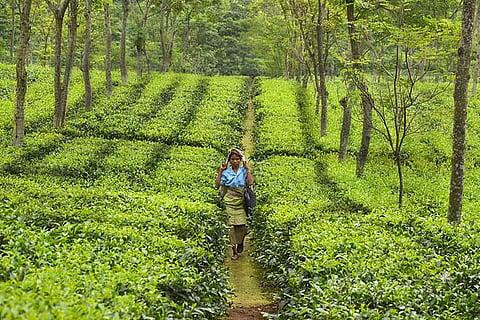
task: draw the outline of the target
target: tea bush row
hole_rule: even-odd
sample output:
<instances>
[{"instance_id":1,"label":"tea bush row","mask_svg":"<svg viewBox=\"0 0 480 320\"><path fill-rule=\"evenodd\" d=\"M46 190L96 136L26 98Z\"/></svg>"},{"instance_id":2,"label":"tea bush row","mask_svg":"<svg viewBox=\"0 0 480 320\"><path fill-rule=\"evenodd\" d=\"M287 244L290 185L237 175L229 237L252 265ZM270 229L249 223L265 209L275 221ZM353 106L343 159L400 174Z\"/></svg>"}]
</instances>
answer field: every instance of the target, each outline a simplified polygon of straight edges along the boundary
<instances>
[{"instance_id":1,"label":"tea bush row","mask_svg":"<svg viewBox=\"0 0 480 320\"><path fill-rule=\"evenodd\" d=\"M221 267L225 243L225 232L222 215L215 204L208 204L207 194L192 195L205 191L213 196L212 177L205 177L204 172L214 172L220 155L215 150L191 147L170 147L151 142L139 142L92 138L76 138L61 142L59 147L39 161L30 164L31 171L23 170L24 178L17 176L5 176L2 183L4 212L0 220L6 227L2 239L2 257L5 262L2 305L8 306L4 311L3 317L21 317L26 314L57 316L60 311L67 318L95 318L99 316L136 317L141 314L164 318L215 318L226 311L228 292L225 270ZM118 177L124 174L136 175L143 171L145 180L153 182L149 189L138 191L131 187L132 181L125 179L123 185ZM25 239L29 246L24 252L24 240L19 244L13 241L18 238ZM66 292L81 292L66 300ZM196 157L202 158L204 167L198 167ZM151 163L155 151L158 163ZM19 301L33 301L23 305ZM158 166L158 176L153 170ZM201 201L191 202L196 197ZM20 271L22 279L17 278ZM37 258L41 254L41 263Z\"/></svg>"},{"instance_id":2,"label":"tea bush row","mask_svg":"<svg viewBox=\"0 0 480 320\"><path fill-rule=\"evenodd\" d=\"M55 101L54 99L53 74L53 70L48 68L44 68L41 75L36 78L30 79L36 75L29 75L29 83L25 103L25 130L27 134L40 130L48 130L52 127ZM2 74L0 80L8 90L8 94L0 96L0 127L7 133L11 133L13 126L14 104L16 82L7 78ZM84 106L84 88L82 75L79 70L75 70L72 75L68 101L67 102L67 114L76 113L77 109ZM97 71L92 73L91 79L93 92L97 93L102 90L105 82L101 73ZM33 71L29 68L29 72ZM6 143L10 143L9 139Z\"/></svg>"},{"instance_id":3,"label":"tea bush row","mask_svg":"<svg viewBox=\"0 0 480 320\"><path fill-rule=\"evenodd\" d=\"M247 94L244 90L246 78L242 77L232 77L214 76L209 79L210 83L202 100L198 106L195 115L184 131L179 137L180 142L188 145L199 146L214 148L218 150L224 150L231 146L238 146L244 132L243 121L243 109L245 105L245 97Z\"/></svg>"},{"instance_id":4,"label":"tea bush row","mask_svg":"<svg viewBox=\"0 0 480 320\"><path fill-rule=\"evenodd\" d=\"M444 158L448 155L447 118L438 114L433 117L439 120L434 130L423 132L420 139L408 141L405 151L410 155L405 165L406 203L402 211L397 208L397 181L395 168L385 143L375 143L363 178L355 178L355 159L349 155L345 163L338 163L336 151L337 137L318 137L310 132L319 130L319 121L311 118L314 114L312 101L305 103L307 96L297 95L299 118L305 139L316 147L317 152L307 158L269 156L256 163L255 178L260 205L253 224L260 249L256 254L258 261L267 266L267 278L280 286L281 308L279 314L271 318L290 319L459 319L479 316L480 310L476 302L478 298L478 268L473 261L478 260L478 227L474 221L477 215L470 209L465 214L466 222L460 227L454 228L446 222L446 200L448 196L448 167ZM467 190L465 207L473 209L477 202L473 185L471 191ZM341 122L341 111L333 107L330 120ZM477 181L475 167L469 163L471 175L466 186ZM280 112L275 120L280 128L288 116L282 118ZM440 166L433 162L429 150L438 150L434 154ZM446 110L444 105L431 109L443 114ZM263 126L258 126L257 138L262 137ZM274 146L261 145L260 153ZM358 136L358 126L351 136ZM378 135L371 141L381 141ZM356 146L353 139L350 146Z\"/></svg>"},{"instance_id":5,"label":"tea bush row","mask_svg":"<svg viewBox=\"0 0 480 320\"><path fill-rule=\"evenodd\" d=\"M302 127L300 120L300 112L297 104L296 89L296 84L291 81L287 81L280 79L262 79L260 83L259 94L256 98L256 120L255 145L256 149L255 154L259 158L274 154L285 155L303 155L306 150L305 138L303 134Z\"/></svg>"},{"instance_id":6,"label":"tea bush row","mask_svg":"<svg viewBox=\"0 0 480 320\"><path fill-rule=\"evenodd\" d=\"M105 318L215 319L225 314L230 294L223 258L226 242L224 216L218 206L217 192L213 187L214 175L227 144L240 145L243 92L226 92L243 87L244 79L217 78L214 86L199 76L154 75L126 85L116 85L112 98L96 94L92 111L77 110L71 114L64 129L56 132L45 130L27 133L24 147L19 149L3 145L0 149L2 159L0 163L2 194L0 198L0 302L0 318L20 318L30 316L38 318L96 319ZM221 143L213 133L196 143L193 133L189 140L173 139L176 135L183 137L205 123L222 128L234 122L239 130L227 132ZM142 130L149 126L151 117L157 117L156 126L171 124L174 129L166 140L146 137ZM171 117L159 121L171 102ZM72 90L80 96L83 89L79 86ZM217 84L226 83L218 89ZM81 108L81 101L75 106Z\"/></svg>"},{"instance_id":7,"label":"tea bush row","mask_svg":"<svg viewBox=\"0 0 480 320\"><path fill-rule=\"evenodd\" d=\"M0 237L1 259L0 286L1 318L50 317L97 319L101 317L126 318L143 316L157 318L212 318L225 312L228 294L225 271L220 267L219 255L224 249L224 227L217 206L186 200L172 200L170 196L160 194L149 196L139 193L126 193L104 188L85 188L56 183L49 180L5 177L1 179L2 189L0 219L1 228Z\"/></svg>"},{"instance_id":8,"label":"tea bush row","mask_svg":"<svg viewBox=\"0 0 480 320\"><path fill-rule=\"evenodd\" d=\"M213 201L217 193L212 186L214 179L214 173L223 154L211 148L184 146L172 146L156 142L98 138L94 137L66 139L58 134L37 134L26 139L26 145L22 150L12 147L0 149L5 156L0 163L3 172L16 174L20 173L29 175L44 176L69 183L75 183L86 187L93 186L115 187L117 191L121 189L149 193L163 192L171 194L172 198L187 196L198 201Z\"/></svg>"},{"instance_id":9,"label":"tea bush row","mask_svg":"<svg viewBox=\"0 0 480 320\"><path fill-rule=\"evenodd\" d=\"M191 120L197 106L204 96L208 81L200 76L192 75L184 75L180 86L175 91L171 100L159 110L149 122L139 130L139 134L150 140L166 142L171 144L177 142L178 137Z\"/></svg>"},{"instance_id":10,"label":"tea bush row","mask_svg":"<svg viewBox=\"0 0 480 320\"><path fill-rule=\"evenodd\" d=\"M72 118L67 120L68 124L64 132L71 136L99 136L107 138L132 138L143 123L143 113L145 109L155 108L165 100L169 100L169 91L174 90L175 86L172 75L158 76L153 80L147 76L133 80L127 84L120 84L114 88L114 92L112 96L108 96L104 94L97 94L93 100L93 105L91 110L76 113ZM163 93L167 93L165 99L161 99Z\"/></svg>"}]
</instances>

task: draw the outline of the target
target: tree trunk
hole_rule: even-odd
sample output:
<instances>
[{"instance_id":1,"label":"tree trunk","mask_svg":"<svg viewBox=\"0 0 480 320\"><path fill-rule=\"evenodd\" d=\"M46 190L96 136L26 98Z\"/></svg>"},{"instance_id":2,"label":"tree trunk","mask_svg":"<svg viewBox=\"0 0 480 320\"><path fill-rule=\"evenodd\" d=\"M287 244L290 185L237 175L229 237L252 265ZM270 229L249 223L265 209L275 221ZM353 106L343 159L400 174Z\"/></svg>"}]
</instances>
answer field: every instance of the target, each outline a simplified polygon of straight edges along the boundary
<instances>
[{"instance_id":1,"label":"tree trunk","mask_svg":"<svg viewBox=\"0 0 480 320\"><path fill-rule=\"evenodd\" d=\"M150 74L153 68L152 69L152 64L151 59L148 54L148 53L145 48L144 55L146 63L147 73Z\"/></svg>"},{"instance_id":2,"label":"tree trunk","mask_svg":"<svg viewBox=\"0 0 480 320\"><path fill-rule=\"evenodd\" d=\"M62 35L63 29L63 17L60 19L56 19L55 23L56 27L55 44L55 76L54 80L55 100L54 123L53 124L54 128L59 129L62 125L62 113L63 115L61 96L62 98L62 81L61 58Z\"/></svg>"},{"instance_id":3,"label":"tree trunk","mask_svg":"<svg viewBox=\"0 0 480 320\"><path fill-rule=\"evenodd\" d=\"M477 86L478 79L480 75L480 3L477 7L477 12L475 16L475 19L474 32L476 31L477 35L476 52L475 66L473 78L472 88L472 92L471 94L473 98L476 94Z\"/></svg>"},{"instance_id":4,"label":"tree trunk","mask_svg":"<svg viewBox=\"0 0 480 320\"><path fill-rule=\"evenodd\" d=\"M162 2L162 8L160 14L160 27L159 31L160 35L160 40L162 56L162 67L161 72L165 72L164 65L165 67L165 58L167 49L166 40L166 26L167 22L165 22L165 18L163 10L163 0Z\"/></svg>"},{"instance_id":5,"label":"tree trunk","mask_svg":"<svg viewBox=\"0 0 480 320\"><path fill-rule=\"evenodd\" d=\"M161 45L162 55L162 72L168 72L170 68L171 64L173 49L174 40L176 31L175 26L175 22L176 18L173 14L171 6L162 1L162 6L160 16L160 29L159 29Z\"/></svg>"},{"instance_id":6,"label":"tree trunk","mask_svg":"<svg viewBox=\"0 0 480 320\"><path fill-rule=\"evenodd\" d=\"M351 126L352 108L350 99L351 97L351 93L354 89L353 84L349 86L347 96L341 99L340 102L343 108L343 115L341 133L340 137L339 156L339 161L343 162L345 161L348 149L349 134Z\"/></svg>"},{"instance_id":7,"label":"tree trunk","mask_svg":"<svg viewBox=\"0 0 480 320\"><path fill-rule=\"evenodd\" d=\"M398 205L400 209L403 205L404 184L403 171L401 154L399 150L394 153L396 153L395 158L397 167L397 171L399 180L399 186L398 201Z\"/></svg>"},{"instance_id":8,"label":"tree trunk","mask_svg":"<svg viewBox=\"0 0 480 320\"><path fill-rule=\"evenodd\" d=\"M345 161L348 148L349 134L351 126L351 121L352 107L350 104L351 91L352 92L354 88L354 83L351 79L351 83L347 90L347 96L342 99L345 104L341 103L344 108L340 140L339 155L339 161L341 162ZM354 70L358 68L358 64L356 61L360 58L361 54L360 46L357 40L355 24L356 19L354 12L354 0L346 0L347 8L347 19L348 29L351 51L352 60L354 61L353 66Z\"/></svg>"},{"instance_id":9,"label":"tree trunk","mask_svg":"<svg viewBox=\"0 0 480 320\"><path fill-rule=\"evenodd\" d=\"M361 90L362 92L363 121L362 134L361 145L358 153L356 167L356 175L359 177L364 175L364 169L366 164L369 151L369 147L370 143L372 126L372 117L373 101L370 96L368 92L368 88L364 85Z\"/></svg>"},{"instance_id":10,"label":"tree trunk","mask_svg":"<svg viewBox=\"0 0 480 320\"><path fill-rule=\"evenodd\" d=\"M126 42L127 22L129 10L129 0L123 0L122 3L123 12L122 19L121 44L120 42L120 65L122 82L127 84L128 80L128 75L126 59Z\"/></svg>"},{"instance_id":11,"label":"tree trunk","mask_svg":"<svg viewBox=\"0 0 480 320\"><path fill-rule=\"evenodd\" d=\"M140 24L137 28L138 30L136 42L137 64L137 76L142 76L144 67L143 64L143 56L146 55L146 35L145 31L147 26L148 19L150 8L154 0L147 0L145 3L145 8L142 9L140 2L137 2L139 9L142 13Z\"/></svg>"},{"instance_id":12,"label":"tree trunk","mask_svg":"<svg viewBox=\"0 0 480 320\"><path fill-rule=\"evenodd\" d=\"M17 0L11 0L10 7L11 5L11 22L10 29L11 27L10 38L10 62L13 63L15 58L14 56L15 38L16 23L15 19L16 1Z\"/></svg>"},{"instance_id":13,"label":"tree trunk","mask_svg":"<svg viewBox=\"0 0 480 320\"><path fill-rule=\"evenodd\" d=\"M110 11L110 4L105 1L104 5L105 24L106 46L105 72L106 80L106 92L107 96L111 96L113 91L112 86L112 67L111 62L112 40L111 18Z\"/></svg>"},{"instance_id":14,"label":"tree trunk","mask_svg":"<svg viewBox=\"0 0 480 320\"><path fill-rule=\"evenodd\" d=\"M181 57L180 64L180 70L183 74L186 70L185 65L185 60L186 62L188 56L190 53L190 24L192 11L188 11L186 15L185 30L183 36L183 42L184 44Z\"/></svg>"},{"instance_id":15,"label":"tree trunk","mask_svg":"<svg viewBox=\"0 0 480 320\"><path fill-rule=\"evenodd\" d=\"M26 66L28 45L30 34L30 13L32 0L25 0L19 5L20 13L20 30L19 41L16 60L16 79L17 83L16 90L16 100L14 116L13 145L19 147L23 145L25 127L24 106L27 87L27 75Z\"/></svg>"},{"instance_id":16,"label":"tree trunk","mask_svg":"<svg viewBox=\"0 0 480 320\"><path fill-rule=\"evenodd\" d=\"M50 10L53 13L55 22L55 68L54 86L55 94L55 106L53 124L54 128L59 129L63 124L63 117L64 113L62 99L63 95L62 78L62 63L61 59L62 43L63 22L65 13L69 3L69 0L65 0L60 4L58 6L54 4L49 0L46 0Z\"/></svg>"},{"instance_id":17,"label":"tree trunk","mask_svg":"<svg viewBox=\"0 0 480 320\"><path fill-rule=\"evenodd\" d=\"M319 70L318 72L319 65L315 60L313 61L314 67L314 87L315 91L314 91L316 106L315 111L315 115L319 115L320 114L321 104L320 87Z\"/></svg>"},{"instance_id":18,"label":"tree trunk","mask_svg":"<svg viewBox=\"0 0 480 320\"><path fill-rule=\"evenodd\" d=\"M68 25L69 29L68 40L67 54L65 68L64 77L63 81L61 98L62 110L60 126L61 127L64 125L66 117L67 111L68 91L69 93L70 80L75 58L75 53L77 30L78 26L77 22L78 8L78 0L70 0L70 20Z\"/></svg>"},{"instance_id":19,"label":"tree trunk","mask_svg":"<svg viewBox=\"0 0 480 320\"><path fill-rule=\"evenodd\" d=\"M318 59L319 89L319 94L321 101L321 136L327 136L327 125L328 121L327 117L328 105L328 93L326 85L326 78L325 57L323 52L324 48L324 31L323 27L326 3L326 1L318 0L318 11L317 34L317 51Z\"/></svg>"},{"instance_id":20,"label":"tree trunk","mask_svg":"<svg viewBox=\"0 0 480 320\"><path fill-rule=\"evenodd\" d=\"M91 4L92 0L85 0L85 14L84 12L85 20L85 40L83 56L82 63L82 70L84 82L85 92L85 109L90 111L92 104L92 92L90 72L90 66L91 44L92 40L91 35L92 24L91 17Z\"/></svg>"},{"instance_id":21,"label":"tree trunk","mask_svg":"<svg viewBox=\"0 0 480 320\"><path fill-rule=\"evenodd\" d=\"M363 123L361 143L357 157L356 168L356 174L358 177L363 176L369 150L372 126L372 118L373 100L363 79L354 79L358 76L354 75L361 67L358 61L361 57L362 53L361 44L357 39L359 38L356 32L355 24L356 20L355 15L354 0L346 0L347 8L347 14L348 28L353 62L352 66L353 70L352 75L352 81L355 81L357 88L361 91L363 114Z\"/></svg>"},{"instance_id":22,"label":"tree trunk","mask_svg":"<svg viewBox=\"0 0 480 320\"><path fill-rule=\"evenodd\" d=\"M473 23L475 7L475 0L464 0L462 20L462 27L460 45L458 51L458 59L455 84L454 93L454 111L453 142L451 168L451 174L449 200L448 221L453 224L459 224L461 220L462 211L464 176L464 172L466 148L466 126L467 114L469 74L471 55L473 32Z\"/></svg>"},{"instance_id":23,"label":"tree trunk","mask_svg":"<svg viewBox=\"0 0 480 320\"><path fill-rule=\"evenodd\" d=\"M42 66L44 66L44 67L48 65L48 53L50 41L50 28L48 28L47 33L43 35L44 39L43 40L43 53Z\"/></svg>"},{"instance_id":24,"label":"tree trunk","mask_svg":"<svg viewBox=\"0 0 480 320\"><path fill-rule=\"evenodd\" d=\"M140 77L142 76L143 72L143 54L141 49L137 44L137 76Z\"/></svg>"}]
</instances>

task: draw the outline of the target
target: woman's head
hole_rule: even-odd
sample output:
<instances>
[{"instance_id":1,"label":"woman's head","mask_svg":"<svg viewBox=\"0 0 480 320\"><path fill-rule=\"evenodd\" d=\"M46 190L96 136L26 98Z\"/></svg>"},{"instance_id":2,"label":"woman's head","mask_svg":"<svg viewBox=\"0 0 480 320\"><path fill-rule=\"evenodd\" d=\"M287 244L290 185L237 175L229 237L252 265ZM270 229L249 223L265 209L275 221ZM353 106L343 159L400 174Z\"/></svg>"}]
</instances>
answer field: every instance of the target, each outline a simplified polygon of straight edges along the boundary
<instances>
[{"instance_id":1,"label":"woman's head","mask_svg":"<svg viewBox=\"0 0 480 320\"><path fill-rule=\"evenodd\" d=\"M238 162L243 160L244 158L243 152L239 149L237 148L233 148L228 151L228 161L230 162L234 161L238 161Z\"/></svg>"}]
</instances>

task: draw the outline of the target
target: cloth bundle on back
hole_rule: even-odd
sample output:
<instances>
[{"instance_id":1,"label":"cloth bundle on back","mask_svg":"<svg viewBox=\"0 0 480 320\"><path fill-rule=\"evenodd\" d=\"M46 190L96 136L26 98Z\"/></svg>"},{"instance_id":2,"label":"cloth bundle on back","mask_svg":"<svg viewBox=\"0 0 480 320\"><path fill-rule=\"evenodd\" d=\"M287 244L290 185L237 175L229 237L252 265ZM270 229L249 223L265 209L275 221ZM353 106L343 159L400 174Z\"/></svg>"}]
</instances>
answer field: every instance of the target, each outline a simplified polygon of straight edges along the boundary
<instances>
[{"instance_id":1,"label":"cloth bundle on back","mask_svg":"<svg viewBox=\"0 0 480 320\"><path fill-rule=\"evenodd\" d=\"M223 197L224 206L228 216L228 224L232 226L230 237L232 248L232 259L238 259L238 254L243 252L244 244L244 239L247 232L247 212L244 205L251 207L252 202L244 203L245 192L252 192L246 191L253 183L253 178L250 171L250 167L244 156L243 152L237 148L233 148L228 151L227 160L221 164L218 171L216 179L216 186L220 191Z\"/></svg>"}]
</instances>

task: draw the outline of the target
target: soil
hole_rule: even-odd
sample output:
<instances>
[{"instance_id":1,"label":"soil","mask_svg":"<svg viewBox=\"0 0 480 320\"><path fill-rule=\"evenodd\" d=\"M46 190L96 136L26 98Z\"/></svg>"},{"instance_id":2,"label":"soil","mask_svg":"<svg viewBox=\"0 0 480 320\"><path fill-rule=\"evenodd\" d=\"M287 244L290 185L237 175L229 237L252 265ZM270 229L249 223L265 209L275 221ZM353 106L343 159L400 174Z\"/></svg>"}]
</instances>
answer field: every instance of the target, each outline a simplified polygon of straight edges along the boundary
<instances>
[{"instance_id":1,"label":"soil","mask_svg":"<svg viewBox=\"0 0 480 320\"><path fill-rule=\"evenodd\" d=\"M228 320L263 320L264 318L262 314L263 313L275 314L277 311L277 305L273 303L269 304L245 307L240 306L238 307L233 307L230 311L229 315Z\"/></svg>"},{"instance_id":2,"label":"soil","mask_svg":"<svg viewBox=\"0 0 480 320\"><path fill-rule=\"evenodd\" d=\"M261 273L257 266L249 256L250 248L250 240L253 235L249 233L245 239L245 245L244 252L240 254L238 260L231 260L231 249L227 249L226 253L225 264L229 267L230 277L230 282L234 290L234 296L232 300L232 305L227 320L238 320L242 319L249 320L260 320L265 319L263 313L272 314L277 313L277 304L273 302L272 295L264 291L260 285ZM248 103L245 124L246 131L242 141L247 160L253 152L254 146L253 138L254 114L253 104L251 100ZM254 162L249 161L254 172Z\"/></svg>"}]
</instances>

